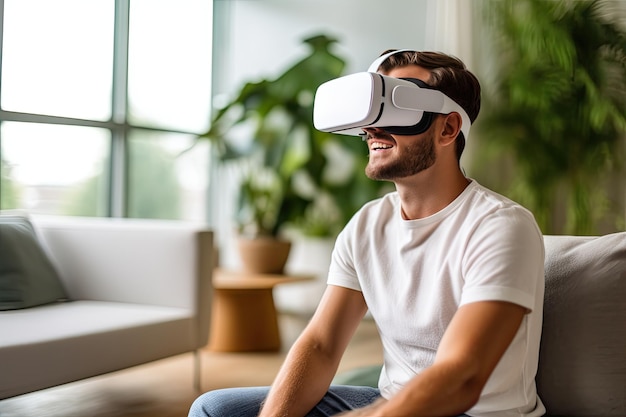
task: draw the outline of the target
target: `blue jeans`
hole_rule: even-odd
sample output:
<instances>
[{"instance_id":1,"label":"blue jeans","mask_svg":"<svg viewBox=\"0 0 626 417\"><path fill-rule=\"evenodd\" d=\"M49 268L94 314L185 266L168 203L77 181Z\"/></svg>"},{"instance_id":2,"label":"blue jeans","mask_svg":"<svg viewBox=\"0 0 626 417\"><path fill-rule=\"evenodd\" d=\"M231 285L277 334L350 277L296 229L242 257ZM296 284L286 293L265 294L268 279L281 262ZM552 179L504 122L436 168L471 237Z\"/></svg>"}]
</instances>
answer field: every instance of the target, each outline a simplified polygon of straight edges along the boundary
<instances>
[{"instance_id":1,"label":"blue jeans","mask_svg":"<svg viewBox=\"0 0 626 417\"><path fill-rule=\"evenodd\" d=\"M207 392L196 399L190 409L188 417L256 417L269 391L269 387L252 387L248 388L235 388L223 389ZM381 396L379 390L371 387L332 385L319 403L305 417L326 417L335 415L345 411L363 407L372 403Z\"/></svg>"}]
</instances>

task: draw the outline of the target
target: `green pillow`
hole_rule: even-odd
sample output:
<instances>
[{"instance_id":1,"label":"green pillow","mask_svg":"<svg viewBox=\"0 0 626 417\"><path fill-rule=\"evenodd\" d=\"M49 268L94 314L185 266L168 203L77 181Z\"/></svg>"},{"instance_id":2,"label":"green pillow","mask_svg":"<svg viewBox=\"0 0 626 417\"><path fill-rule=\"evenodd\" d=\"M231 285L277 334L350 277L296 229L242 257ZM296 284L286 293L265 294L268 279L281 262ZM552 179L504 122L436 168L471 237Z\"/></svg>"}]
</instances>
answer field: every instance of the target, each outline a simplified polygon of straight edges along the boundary
<instances>
[{"instance_id":1,"label":"green pillow","mask_svg":"<svg viewBox=\"0 0 626 417\"><path fill-rule=\"evenodd\" d=\"M55 302L67 298L64 288L56 271L40 245L33 227L29 220L23 216L0 215L0 310L9 310L26 308Z\"/></svg>"},{"instance_id":2,"label":"green pillow","mask_svg":"<svg viewBox=\"0 0 626 417\"><path fill-rule=\"evenodd\" d=\"M382 365L372 365L368 366L365 366L345 371L336 375L332 383L336 385L370 386L368 387L378 388L378 383L381 372Z\"/></svg>"}]
</instances>

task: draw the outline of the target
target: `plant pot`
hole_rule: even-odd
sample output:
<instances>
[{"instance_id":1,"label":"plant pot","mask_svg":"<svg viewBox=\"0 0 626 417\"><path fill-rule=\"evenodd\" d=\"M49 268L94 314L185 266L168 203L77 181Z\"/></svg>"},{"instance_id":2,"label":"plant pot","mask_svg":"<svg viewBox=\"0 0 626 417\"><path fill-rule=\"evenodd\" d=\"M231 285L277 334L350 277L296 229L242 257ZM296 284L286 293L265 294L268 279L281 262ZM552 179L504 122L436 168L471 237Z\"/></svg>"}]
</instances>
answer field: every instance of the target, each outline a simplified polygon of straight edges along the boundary
<instances>
[{"instance_id":1,"label":"plant pot","mask_svg":"<svg viewBox=\"0 0 626 417\"><path fill-rule=\"evenodd\" d=\"M277 286L274 290L274 300L276 308L279 312L291 313L306 316L312 316L318 305L327 286L327 280L335 239L330 237L326 238L304 236L300 235L292 239L292 247L286 268L290 274L314 275L314 280L282 286Z\"/></svg>"},{"instance_id":2,"label":"plant pot","mask_svg":"<svg viewBox=\"0 0 626 417\"><path fill-rule=\"evenodd\" d=\"M237 240L238 248L244 271L263 274L279 274L283 272L291 249L291 241L270 237L262 237L248 238L240 236Z\"/></svg>"}]
</instances>

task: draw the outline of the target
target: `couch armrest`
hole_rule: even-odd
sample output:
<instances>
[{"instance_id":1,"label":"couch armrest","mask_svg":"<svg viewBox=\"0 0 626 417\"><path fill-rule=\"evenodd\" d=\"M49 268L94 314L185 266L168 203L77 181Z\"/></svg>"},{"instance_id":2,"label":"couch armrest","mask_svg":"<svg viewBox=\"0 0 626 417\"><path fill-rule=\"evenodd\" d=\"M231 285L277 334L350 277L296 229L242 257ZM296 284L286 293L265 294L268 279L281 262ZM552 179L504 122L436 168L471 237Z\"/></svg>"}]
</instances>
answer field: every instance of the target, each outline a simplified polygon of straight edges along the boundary
<instances>
[{"instance_id":1,"label":"couch armrest","mask_svg":"<svg viewBox=\"0 0 626 417\"><path fill-rule=\"evenodd\" d=\"M70 299L113 301L187 308L197 314L199 309L206 309L210 303L211 276L213 255L212 244L212 233L203 225L175 221L155 220L32 216L31 219L37 230L43 245L59 273Z\"/></svg>"}]
</instances>

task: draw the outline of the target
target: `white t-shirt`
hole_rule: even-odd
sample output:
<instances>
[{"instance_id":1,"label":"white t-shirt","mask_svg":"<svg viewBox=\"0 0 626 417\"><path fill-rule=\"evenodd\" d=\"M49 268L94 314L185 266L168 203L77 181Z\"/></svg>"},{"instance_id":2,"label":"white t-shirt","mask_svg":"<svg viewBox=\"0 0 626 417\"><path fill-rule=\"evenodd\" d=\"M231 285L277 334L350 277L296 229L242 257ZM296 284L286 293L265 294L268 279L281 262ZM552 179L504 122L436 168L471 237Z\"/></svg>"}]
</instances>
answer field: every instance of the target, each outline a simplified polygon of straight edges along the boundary
<instances>
[{"instance_id":1,"label":"white t-shirt","mask_svg":"<svg viewBox=\"0 0 626 417\"><path fill-rule=\"evenodd\" d=\"M544 415L545 409L537 395L535 384L542 319L544 284L544 256L543 237L531 213L516 203L473 182L452 203L434 215L418 220L403 220L399 195L394 192L367 204L354 216L338 237L332 256L328 283L361 291L379 330L384 350L384 365L379 384L382 396L389 399L411 379L433 363L440 340L459 306L472 302L492 300L508 301L526 307L528 311L517 334L488 381L477 404L466 413L472 416L522 416L527 417Z\"/></svg>"}]
</instances>

